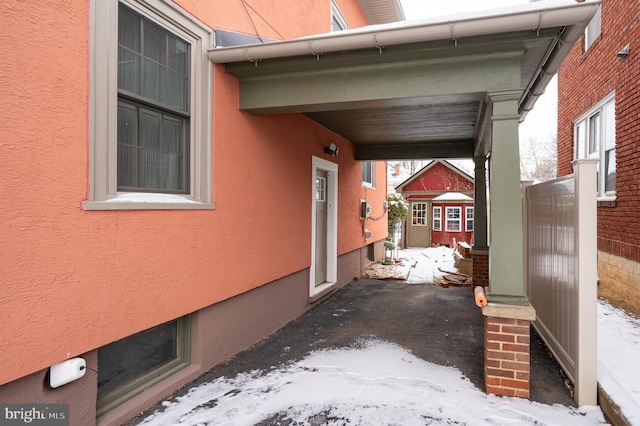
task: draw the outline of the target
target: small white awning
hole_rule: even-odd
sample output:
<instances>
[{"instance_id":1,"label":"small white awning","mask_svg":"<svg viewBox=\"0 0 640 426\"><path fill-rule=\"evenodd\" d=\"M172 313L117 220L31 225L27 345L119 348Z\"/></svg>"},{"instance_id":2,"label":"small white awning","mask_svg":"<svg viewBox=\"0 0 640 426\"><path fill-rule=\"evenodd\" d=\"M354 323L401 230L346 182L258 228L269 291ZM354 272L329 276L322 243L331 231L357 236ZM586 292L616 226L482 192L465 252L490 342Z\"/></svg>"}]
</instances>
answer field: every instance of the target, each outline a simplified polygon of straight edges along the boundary
<instances>
[{"instance_id":1,"label":"small white awning","mask_svg":"<svg viewBox=\"0 0 640 426\"><path fill-rule=\"evenodd\" d=\"M432 201L471 201L474 199L473 198L462 193L458 192L447 192L435 198L434 197Z\"/></svg>"}]
</instances>

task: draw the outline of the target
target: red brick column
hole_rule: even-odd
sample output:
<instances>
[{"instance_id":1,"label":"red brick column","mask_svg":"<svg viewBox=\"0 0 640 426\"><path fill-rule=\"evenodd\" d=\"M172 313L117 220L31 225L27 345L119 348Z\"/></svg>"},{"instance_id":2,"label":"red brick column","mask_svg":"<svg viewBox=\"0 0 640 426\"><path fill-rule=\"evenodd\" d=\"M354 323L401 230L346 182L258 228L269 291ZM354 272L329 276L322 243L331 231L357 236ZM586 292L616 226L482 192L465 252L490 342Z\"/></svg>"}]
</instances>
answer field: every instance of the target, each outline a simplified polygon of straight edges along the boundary
<instances>
[{"instance_id":1,"label":"red brick column","mask_svg":"<svg viewBox=\"0 0 640 426\"><path fill-rule=\"evenodd\" d=\"M487 393L499 395L530 398L530 321L516 319L489 317L485 317L485 381Z\"/></svg>"},{"instance_id":2,"label":"red brick column","mask_svg":"<svg viewBox=\"0 0 640 426\"><path fill-rule=\"evenodd\" d=\"M489 254L488 250L482 250L472 249L472 280L473 286L481 286L485 287L489 285Z\"/></svg>"}]
</instances>

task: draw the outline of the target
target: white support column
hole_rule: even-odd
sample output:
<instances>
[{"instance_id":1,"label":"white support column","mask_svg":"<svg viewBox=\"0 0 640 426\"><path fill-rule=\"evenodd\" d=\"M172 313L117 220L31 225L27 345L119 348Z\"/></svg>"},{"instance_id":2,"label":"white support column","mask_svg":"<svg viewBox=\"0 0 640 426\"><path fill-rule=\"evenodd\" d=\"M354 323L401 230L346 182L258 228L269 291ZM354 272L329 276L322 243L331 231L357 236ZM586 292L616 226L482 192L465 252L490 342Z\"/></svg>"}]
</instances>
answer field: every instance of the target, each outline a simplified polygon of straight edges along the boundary
<instances>
[{"instance_id":1,"label":"white support column","mask_svg":"<svg viewBox=\"0 0 640 426\"><path fill-rule=\"evenodd\" d=\"M576 334L577 346L575 389L575 399L578 405L597 405L597 254L597 192L597 159L586 159L573 161L576 186L576 204L575 209L577 228L575 233L576 267L578 288L577 307L577 324L578 330Z\"/></svg>"},{"instance_id":2,"label":"white support column","mask_svg":"<svg viewBox=\"0 0 640 426\"><path fill-rule=\"evenodd\" d=\"M490 92L489 96L493 104L492 125L492 139L490 169L490 199L489 216L490 220L489 253L489 272L490 290L488 297L490 301L518 305L528 305L528 300L524 291L523 242L523 224L521 195L518 126L518 101L522 93L519 89L507 91Z\"/></svg>"}]
</instances>

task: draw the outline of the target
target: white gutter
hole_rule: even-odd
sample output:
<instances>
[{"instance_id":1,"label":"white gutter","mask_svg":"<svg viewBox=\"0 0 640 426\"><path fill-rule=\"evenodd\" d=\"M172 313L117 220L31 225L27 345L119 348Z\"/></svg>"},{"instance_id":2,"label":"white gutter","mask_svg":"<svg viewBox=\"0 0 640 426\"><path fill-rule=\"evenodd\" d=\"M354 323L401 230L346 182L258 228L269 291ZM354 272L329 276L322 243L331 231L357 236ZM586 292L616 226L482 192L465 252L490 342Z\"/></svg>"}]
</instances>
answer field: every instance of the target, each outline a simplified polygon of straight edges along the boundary
<instances>
[{"instance_id":1,"label":"white gutter","mask_svg":"<svg viewBox=\"0 0 640 426\"><path fill-rule=\"evenodd\" d=\"M560 0L549 2L536 2L508 8L436 18L370 26L349 30L269 43L208 49L208 57L214 63L224 63L248 61L255 62L268 59L308 55L319 56L324 53L371 48L381 49L387 46L448 39L456 40L460 38L527 30L537 30L553 27L576 27L563 43L574 43L578 33L582 34L600 4L600 0L587 0L582 3L577 3L573 0Z\"/></svg>"}]
</instances>

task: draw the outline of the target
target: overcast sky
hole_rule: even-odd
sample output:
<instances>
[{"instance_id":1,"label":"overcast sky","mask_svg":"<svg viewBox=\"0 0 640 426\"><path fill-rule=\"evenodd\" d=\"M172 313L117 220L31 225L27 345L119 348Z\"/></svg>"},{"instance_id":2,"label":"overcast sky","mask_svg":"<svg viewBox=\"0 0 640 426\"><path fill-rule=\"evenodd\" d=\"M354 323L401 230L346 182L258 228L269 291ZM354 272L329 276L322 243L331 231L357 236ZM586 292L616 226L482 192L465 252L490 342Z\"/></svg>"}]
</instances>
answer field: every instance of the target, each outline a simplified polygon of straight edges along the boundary
<instances>
[{"instance_id":1,"label":"overcast sky","mask_svg":"<svg viewBox=\"0 0 640 426\"><path fill-rule=\"evenodd\" d=\"M529 3L529 0L400 0L407 20L467 12L477 11L525 4ZM534 107L520 126L520 140L528 141L529 139L546 140L557 135L557 92L556 79L554 78L548 86L544 95L539 98Z\"/></svg>"}]
</instances>

